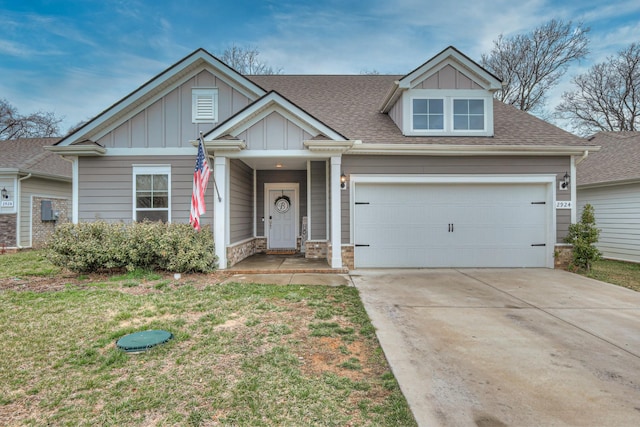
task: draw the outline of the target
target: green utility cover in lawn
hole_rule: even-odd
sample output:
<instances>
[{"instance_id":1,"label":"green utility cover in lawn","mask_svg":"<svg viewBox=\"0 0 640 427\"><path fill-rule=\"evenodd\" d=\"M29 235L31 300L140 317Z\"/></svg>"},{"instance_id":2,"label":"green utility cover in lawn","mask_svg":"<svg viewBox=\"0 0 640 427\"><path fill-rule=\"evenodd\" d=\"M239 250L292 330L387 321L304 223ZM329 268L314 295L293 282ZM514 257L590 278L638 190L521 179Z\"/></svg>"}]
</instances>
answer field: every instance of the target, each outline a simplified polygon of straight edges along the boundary
<instances>
[{"instance_id":1,"label":"green utility cover in lawn","mask_svg":"<svg viewBox=\"0 0 640 427\"><path fill-rule=\"evenodd\" d=\"M150 330L129 334L119 339L116 343L117 347L127 352L143 352L157 345L165 343L173 338L173 334L167 331L161 330Z\"/></svg>"}]
</instances>

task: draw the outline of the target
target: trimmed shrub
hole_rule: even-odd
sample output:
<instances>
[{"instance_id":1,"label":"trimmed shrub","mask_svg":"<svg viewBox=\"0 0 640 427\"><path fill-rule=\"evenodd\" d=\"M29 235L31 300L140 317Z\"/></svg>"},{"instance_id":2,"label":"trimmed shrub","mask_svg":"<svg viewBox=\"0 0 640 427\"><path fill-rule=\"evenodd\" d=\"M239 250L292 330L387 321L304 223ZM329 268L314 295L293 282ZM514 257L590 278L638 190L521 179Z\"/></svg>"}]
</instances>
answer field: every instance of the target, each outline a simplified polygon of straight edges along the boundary
<instances>
[{"instance_id":1,"label":"trimmed shrub","mask_svg":"<svg viewBox=\"0 0 640 427\"><path fill-rule=\"evenodd\" d=\"M583 209L580 221L569 226L569 232L564 242L573 244L573 253L572 266L581 268L589 272L593 263L601 258L601 253L595 246L599 238L600 230L596 228L595 215L594 209L592 205L586 204Z\"/></svg>"},{"instance_id":2,"label":"trimmed shrub","mask_svg":"<svg viewBox=\"0 0 640 427\"><path fill-rule=\"evenodd\" d=\"M49 245L48 257L52 263L75 272L95 272L114 269L132 271L137 269L152 270L161 270L184 273L193 272L208 272L214 270L217 260L214 254L213 236L209 228L205 227L198 233L188 224L165 224L160 222L120 223L109 223L101 221L75 224L61 224L57 227Z\"/></svg>"}]
</instances>

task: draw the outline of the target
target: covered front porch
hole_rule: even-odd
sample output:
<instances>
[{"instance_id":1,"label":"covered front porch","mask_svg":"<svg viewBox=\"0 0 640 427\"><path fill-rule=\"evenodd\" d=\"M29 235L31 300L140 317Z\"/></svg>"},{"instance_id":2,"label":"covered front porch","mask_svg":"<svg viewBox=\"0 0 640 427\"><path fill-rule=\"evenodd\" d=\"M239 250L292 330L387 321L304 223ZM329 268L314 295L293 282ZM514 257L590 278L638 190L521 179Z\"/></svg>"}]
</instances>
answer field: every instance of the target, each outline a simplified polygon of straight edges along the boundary
<instances>
[{"instance_id":1,"label":"covered front porch","mask_svg":"<svg viewBox=\"0 0 640 427\"><path fill-rule=\"evenodd\" d=\"M303 157L269 155L262 157L246 156L241 152L221 154L218 148L212 157L213 174L215 181L213 192L214 204L213 216L215 248L219 269L241 268L244 261L245 269L273 269L279 259L283 261L279 268L287 268L333 272L348 271L353 257L348 255L343 259L341 216L341 156L309 156L309 152Z\"/></svg>"}]
</instances>

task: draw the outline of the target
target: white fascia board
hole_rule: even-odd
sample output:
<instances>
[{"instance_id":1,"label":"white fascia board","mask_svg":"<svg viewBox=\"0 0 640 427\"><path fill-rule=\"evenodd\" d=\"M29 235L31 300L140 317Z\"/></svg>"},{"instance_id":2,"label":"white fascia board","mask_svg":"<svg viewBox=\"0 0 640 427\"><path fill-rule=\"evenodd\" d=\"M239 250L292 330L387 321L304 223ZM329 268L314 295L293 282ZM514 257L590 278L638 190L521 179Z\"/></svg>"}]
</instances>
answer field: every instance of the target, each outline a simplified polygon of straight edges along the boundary
<instances>
[{"instance_id":1,"label":"white fascia board","mask_svg":"<svg viewBox=\"0 0 640 427\"><path fill-rule=\"evenodd\" d=\"M357 141L351 140L342 141L326 140L308 140L303 143L311 152L326 153L334 153L336 154L345 152L352 148Z\"/></svg>"},{"instance_id":2,"label":"white fascia board","mask_svg":"<svg viewBox=\"0 0 640 427\"><path fill-rule=\"evenodd\" d=\"M575 146L503 145L468 145L424 144L387 144L364 143L360 144L356 144L345 154L361 154L404 155L438 155L445 156L468 155L539 155L546 156L569 155L579 155L588 150L593 151L593 147Z\"/></svg>"},{"instance_id":3,"label":"white fascia board","mask_svg":"<svg viewBox=\"0 0 640 427\"><path fill-rule=\"evenodd\" d=\"M193 147L171 147L167 148L109 148L104 156L140 156L144 157L157 156L191 156L195 157L197 153L197 149Z\"/></svg>"},{"instance_id":4,"label":"white fascia board","mask_svg":"<svg viewBox=\"0 0 640 427\"><path fill-rule=\"evenodd\" d=\"M266 158L285 159L289 158L296 159L326 159L337 154L335 153L324 153L312 152L308 150L242 150L244 151L232 152L225 152L224 156L229 158L238 159L262 159Z\"/></svg>"},{"instance_id":5,"label":"white fascia board","mask_svg":"<svg viewBox=\"0 0 640 427\"><path fill-rule=\"evenodd\" d=\"M427 77L441 69L447 65L451 65L458 69L457 65L461 66L473 75L477 76L482 80L486 82L485 89L490 90L498 90L502 88L501 82L483 69L477 64L458 52L455 48L449 47L404 77L400 81L400 87L407 88L413 87L415 80L422 76Z\"/></svg>"},{"instance_id":6,"label":"white fascia board","mask_svg":"<svg viewBox=\"0 0 640 427\"><path fill-rule=\"evenodd\" d=\"M577 190L584 190L594 188L609 187L614 186L627 185L640 184L640 177L622 180L603 182L595 183L580 185L581 184L576 185Z\"/></svg>"},{"instance_id":7,"label":"white fascia board","mask_svg":"<svg viewBox=\"0 0 640 427\"><path fill-rule=\"evenodd\" d=\"M125 112L132 117L202 71L214 69L213 73L223 81L249 98L255 98L266 94L264 90L214 57L201 50L199 50L192 55L156 76L103 112L90 122L88 128L82 127L72 134L63 139L59 145L64 146L69 145L81 139L85 139L89 135L95 139L99 139L120 124L107 125ZM138 105L133 111L128 111L136 102L153 94L152 98ZM100 133L91 134L99 129ZM101 129L106 125L107 129Z\"/></svg>"},{"instance_id":8,"label":"white fascia board","mask_svg":"<svg viewBox=\"0 0 640 427\"><path fill-rule=\"evenodd\" d=\"M205 135L206 141L212 141L219 137L229 134L236 136L267 116L273 112L277 112L307 132L315 136L321 133L335 140L344 140L344 137L339 134L284 98L276 92L272 92L256 102L229 120Z\"/></svg>"},{"instance_id":9,"label":"white fascia board","mask_svg":"<svg viewBox=\"0 0 640 427\"><path fill-rule=\"evenodd\" d=\"M96 145L68 145L64 146L48 146L42 147L46 150L63 156L65 155L76 156L102 156L107 153L107 149L103 147Z\"/></svg>"},{"instance_id":10,"label":"white fascia board","mask_svg":"<svg viewBox=\"0 0 640 427\"><path fill-rule=\"evenodd\" d=\"M402 93L407 89L405 88L399 88L399 81L394 81L392 86L385 97L380 107L380 111L383 113L388 113L391 109L397 100L401 97Z\"/></svg>"}]
</instances>

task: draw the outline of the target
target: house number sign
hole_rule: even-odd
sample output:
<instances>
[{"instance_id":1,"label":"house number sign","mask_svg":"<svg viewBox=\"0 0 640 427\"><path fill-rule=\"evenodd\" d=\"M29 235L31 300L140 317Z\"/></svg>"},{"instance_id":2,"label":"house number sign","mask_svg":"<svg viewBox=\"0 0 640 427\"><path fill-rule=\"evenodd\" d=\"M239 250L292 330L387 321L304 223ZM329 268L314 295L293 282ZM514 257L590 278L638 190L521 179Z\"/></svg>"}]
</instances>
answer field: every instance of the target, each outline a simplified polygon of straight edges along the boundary
<instances>
[{"instance_id":1,"label":"house number sign","mask_svg":"<svg viewBox=\"0 0 640 427\"><path fill-rule=\"evenodd\" d=\"M556 201L556 209L571 209L572 207L572 201Z\"/></svg>"},{"instance_id":2,"label":"house number sign","mask_svg":"<svg viewBox=\"0 0 640 427\"><path fill-rule=\"evenodd\" d=\"M289 197L282 195L276 199L275 204L276 211L280 213L284 213L288 212L291 206L291 203Z\"/></svg>"}]
</instances>

